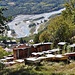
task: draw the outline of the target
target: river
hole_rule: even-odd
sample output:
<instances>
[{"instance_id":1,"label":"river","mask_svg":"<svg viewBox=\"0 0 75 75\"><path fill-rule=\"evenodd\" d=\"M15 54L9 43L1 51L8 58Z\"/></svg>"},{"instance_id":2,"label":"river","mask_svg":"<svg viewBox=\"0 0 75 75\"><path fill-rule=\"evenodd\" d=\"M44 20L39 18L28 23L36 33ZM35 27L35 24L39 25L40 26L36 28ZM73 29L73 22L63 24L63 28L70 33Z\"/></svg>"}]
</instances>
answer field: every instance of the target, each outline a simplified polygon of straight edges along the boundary
<instances>
[{"instance_id":1,"label":"river","mask_svg":"<svg viewBox=\"0 0 75 75\"><path fill-rule=\"evenodd\" d=\"M66 9L64 8L62 9L61 9L57 11L52 11L54 12L40 14L34 15L24 15L20 14L22 15L17 15L11 23L10 21L7 25L11 28L10 29L14 30L16 34L15 38L19 38L29 36L30 34L30 30L29 26L32 22L35 23L41 23L41 21L46 20L48 20L49 17L56 14L59 14L64 10ZM43 15L44 18L39 20L33 21L35 19L42 17ZM38 24L36 27L36 31L35 29L36 33L38 33L37 29L38 31ZM39 27L40 27L40 26L39 25Z\"/></svg>"}]
</instances>

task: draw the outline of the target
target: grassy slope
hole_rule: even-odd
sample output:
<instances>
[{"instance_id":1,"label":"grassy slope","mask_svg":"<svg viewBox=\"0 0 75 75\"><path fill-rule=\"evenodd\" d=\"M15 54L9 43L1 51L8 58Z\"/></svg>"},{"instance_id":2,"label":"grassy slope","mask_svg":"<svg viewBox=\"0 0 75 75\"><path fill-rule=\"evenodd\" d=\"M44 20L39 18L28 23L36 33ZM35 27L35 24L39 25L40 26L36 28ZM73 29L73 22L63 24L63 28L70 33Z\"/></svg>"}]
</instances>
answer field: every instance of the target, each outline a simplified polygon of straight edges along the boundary
<instances>
[{"instance_id":1,"label":"grassy slope","mask_svg":"<svg viewBox=\"0 0 75 75\"><path fill-rule=\"evenodd\" d=\"M74 64L75 66L75 61L69 64L65 64L62 62L58 63L52 62L54 63L50 62L44 62L42 66L30 66L22 64L19 64L12 66L0 71L0 75L75 75L75 68Z\"/></svg>"}]
</instances>

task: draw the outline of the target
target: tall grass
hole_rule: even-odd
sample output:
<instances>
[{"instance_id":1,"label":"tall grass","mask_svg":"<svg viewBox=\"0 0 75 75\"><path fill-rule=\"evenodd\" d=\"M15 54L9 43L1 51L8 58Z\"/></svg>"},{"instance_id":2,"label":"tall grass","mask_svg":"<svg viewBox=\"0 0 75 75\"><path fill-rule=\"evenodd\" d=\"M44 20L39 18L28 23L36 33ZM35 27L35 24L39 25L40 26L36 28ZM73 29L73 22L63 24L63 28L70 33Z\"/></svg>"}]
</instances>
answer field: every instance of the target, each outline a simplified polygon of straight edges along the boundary
<instances>
[{"instance_id":1,"label":"tall grass","mask_svg":"<svg viewBox=\"0 0 75 75\"><path fill-rule=\"evenodd\" d=\"M33 66L31 66L23 64L17 64L10 67L7 67L0 71L0 75L75 75L75 68L74 64L75 66L75 61L69 64L65 64L64 62L57 62L59 63L55 62L43 62L45 63L40 66L31 65Z\"/></svg>"}]
</instances>

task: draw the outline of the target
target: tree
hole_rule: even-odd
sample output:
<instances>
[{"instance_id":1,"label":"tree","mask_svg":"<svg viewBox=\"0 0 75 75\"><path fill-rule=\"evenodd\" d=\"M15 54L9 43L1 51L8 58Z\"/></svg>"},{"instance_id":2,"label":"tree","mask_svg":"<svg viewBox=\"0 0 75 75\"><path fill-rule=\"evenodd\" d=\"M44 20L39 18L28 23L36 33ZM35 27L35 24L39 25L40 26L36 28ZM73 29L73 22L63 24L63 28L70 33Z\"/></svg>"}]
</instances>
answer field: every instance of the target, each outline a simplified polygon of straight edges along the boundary
<instances>
[{"instance_id":1,"label":"tree","mask_svg":"<svg viewBox=\"0 0 75 75\"><path fill-rule=\"evenodd\" d=\"M50 34L47 32L49 31L45 31L42 33L41 34L39 37L40 42L46 42L50 41Z\"/></svg>"},{"instance_id":2,"label":"tree","mask_svg":"<svg viewBox=\"0 0 75 75\"><path fill-rule=\"evenodd\" d=\"M57 42L55 43L62 41L70 41L70 40L74 35L75 37L75 0L69 0L69 2L66 2L65 7L66 8L62 13L62 14L51 19L50 20L47 24L48 24L47 29L39 35L37 40L44 41L42 42L48 41Z\"/></svg>"},{"instance_id":3,"label":"tree","mask_svg":"<svg viewBox=\"0 0 75 75\"><path fill-rule=\"evenodd\" d=\"M4 21L6 21L6 19L3 15L3 12L5 9L1 7L0 10L0 24L4 25Z\"/></svg>"},{"instance_id":4,"label":"tree","mask_svg":"<svg viewBox=\"0 0 75 75\"><path fill-rule=\"evenodd\" d=\"M20 38L20 43L22 44L26 43L25 39L24 41L23 38Z\"/></svg>"},{"instance_id":5,"label":"tree","mask_svg":"<svg viewBox=\"0 0 75 75\"><path fill-rule=\"evenodd\" d=\"M68 24L64 23L61 23L60 27L56 30L55 37L56 38L60 41L66 41L70 40L72 33L70 28Z\"/></svg>"},{"instance_id":6,"label":"tree","mask_svg":"<svg viewBox=\"0 0 75 75\"><path fill-rule=\"evenodd\" d=\"M74 28L75 28L73 24L74 23L69 23L69 20L64 20L62 15L58 16L57 16L53 18L49 21L47 29L43 32L41 34L39 37L40 42L41 41L45 41L43 42L48 41L56 42L56 43L60 41L69 41L72 36L74 36Z\"/></svg>"},{"instance_id":7,"label":"tree","mask_svg":"<svg viewBox=\"0 0 75 75\"><path fill-rule=\"evenodd\" d=\"M0 45L0 59L4 57L2 56L5 56L9 54L10 53L6 52Z\"/></svg>"},{"instance_id":8,"label":"tree","mask_svg":"<svg viewBox=\"0 0 75 75\"><path fill-rule=\"evenodd\" d=\"M47 28L48 31L50 35L51 40L50 38L50 40L54 42L55 39L58 39L54 36L56 35L56 31L59 29L62 24L63 20L63 17L61 16L57 16L53 18L49 21L49 24Z\"/></svg>"},{"instance_id":9,"label":"tree","mask_svg":"<svg viewBox=\"0 0 75 75\"><path fill-rule=\"evenodd\" d=\"M34 43L39 43L40 42L39 39L40 33L39 33L35 35L34 39Z\"/></svg>"},{"instance_id":10,"label":"tree","mask_svg":"<svg viewBox=\"0 0 75 75\"><path fill-rule=\"evenodd\" d=\"M0 59L4 57L3 56L9 55L11 53L6 52L0 45ZM5 65L4 64L0 62L0 69L3 69Z\"/></svg>"},{"instance_id":11,"label":"tree","mask_svg":"<svg viewBox=\"0 0 75 75\"><path fill-rule=\"evenodd\" d=\"M71 23L75 23L75 0L69 0L69 2L66 2L64 5L66 9L66 10L63 11L62 14L64 18L64 19L68 19L69 21L69 19L73 22Z\"/></svg>"},{"instance_id":12,"label":"tree","mask_svg":"<svg viewBox=\"0 0 75 75\"><path fill-rule=\"evenodd\" d=\"M8 9L0 7L0 34L2 34L3 35L5 31L6 31L8 27L5 25L7 21L7 18L4 17L3 12L4 11Z\"/></svg>"}]
</instances>

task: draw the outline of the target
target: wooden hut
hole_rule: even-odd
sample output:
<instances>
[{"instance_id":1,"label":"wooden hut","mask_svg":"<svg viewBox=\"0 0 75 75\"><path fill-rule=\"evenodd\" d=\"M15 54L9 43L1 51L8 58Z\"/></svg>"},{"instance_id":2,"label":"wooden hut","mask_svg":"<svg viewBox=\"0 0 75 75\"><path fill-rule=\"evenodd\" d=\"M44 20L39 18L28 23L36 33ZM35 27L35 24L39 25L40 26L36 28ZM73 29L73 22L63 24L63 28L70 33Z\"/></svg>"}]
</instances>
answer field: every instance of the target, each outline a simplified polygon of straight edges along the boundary
<instances>
[{"instance_id":1,"label":"wooden hut","mask_svg":"<svg viewBox=\"0 0 75 75\"><path fill-rule=\"evenodd\" d=\"M60 49L60 54L62 54L62 50L63 50L65 45L66 45L66 42L60 42L59 41L58 46L61 50ZM66 49L66 47L65 48L65 52L67 52Z\"/></svg>"},{"instance_id":2,"label":"wooden hut","mask_svg":"<svg viewBox=\"0 0 75 75\"><path fill-rule=\"evenodd\" d=\"M51 49L51 45L54 43L48 42L44 43L33 44L33 46L35 50L33 51L39 52L46 51Z\"/></svg>"},{"instance_id":3,"label":"wooden hut","mask_svg":"<svg viewBox=\"0 0 75 75\"><path fill-rule=\"evenodd\" d=\"M70 50L70 52L75 52L75 44L71 44L70 46L69 44Z\"/></svg>"},{"instance_id":4,"label":"wooden hut","mask_svg":"<svg viewBox=\"0 0 75 75\"><path fill-rule=\"evenodd\" d=\"M70 52L72 53L66 53L63 55L68 56L69 59L74 59L75 61L75 52Z\"/></svg>"},{"instance_id":5,"label":"wooden hut","mask_svg":"<svg viewBox=\"0 0 75 75\"><path fill-rule=\"evenodd\" d=\"M30 53L30 47L25 45L20 45L16 47L13 49L14 60L15 59L20 59L25 58L30 56L29 53L30 55L29 51Z\"/></svg>"},{"instance_id":6,"label":"wooden hut","mask_svg":"<svg viewBox=\"0 0 75 75\"><path fill-rule=\"evenodd\" d=\"M64 55L68 56L70 60L71 59L74 59L75 61L75 44L70 44L72 45L69 45L70 50L69 53L65 53Z\"/></svg>"},{"instance_id":7,"label":"wooden hut","mask_svg":"<svg viewBox=\"0 0 75 75\"><path fill-rule=\"evenodd\" d=\"M52 48L52 44L54 43L51 42L47 42L42 44L44 45L43 51L46 51L51 49Z\"/></svg>"}]
</instances>

